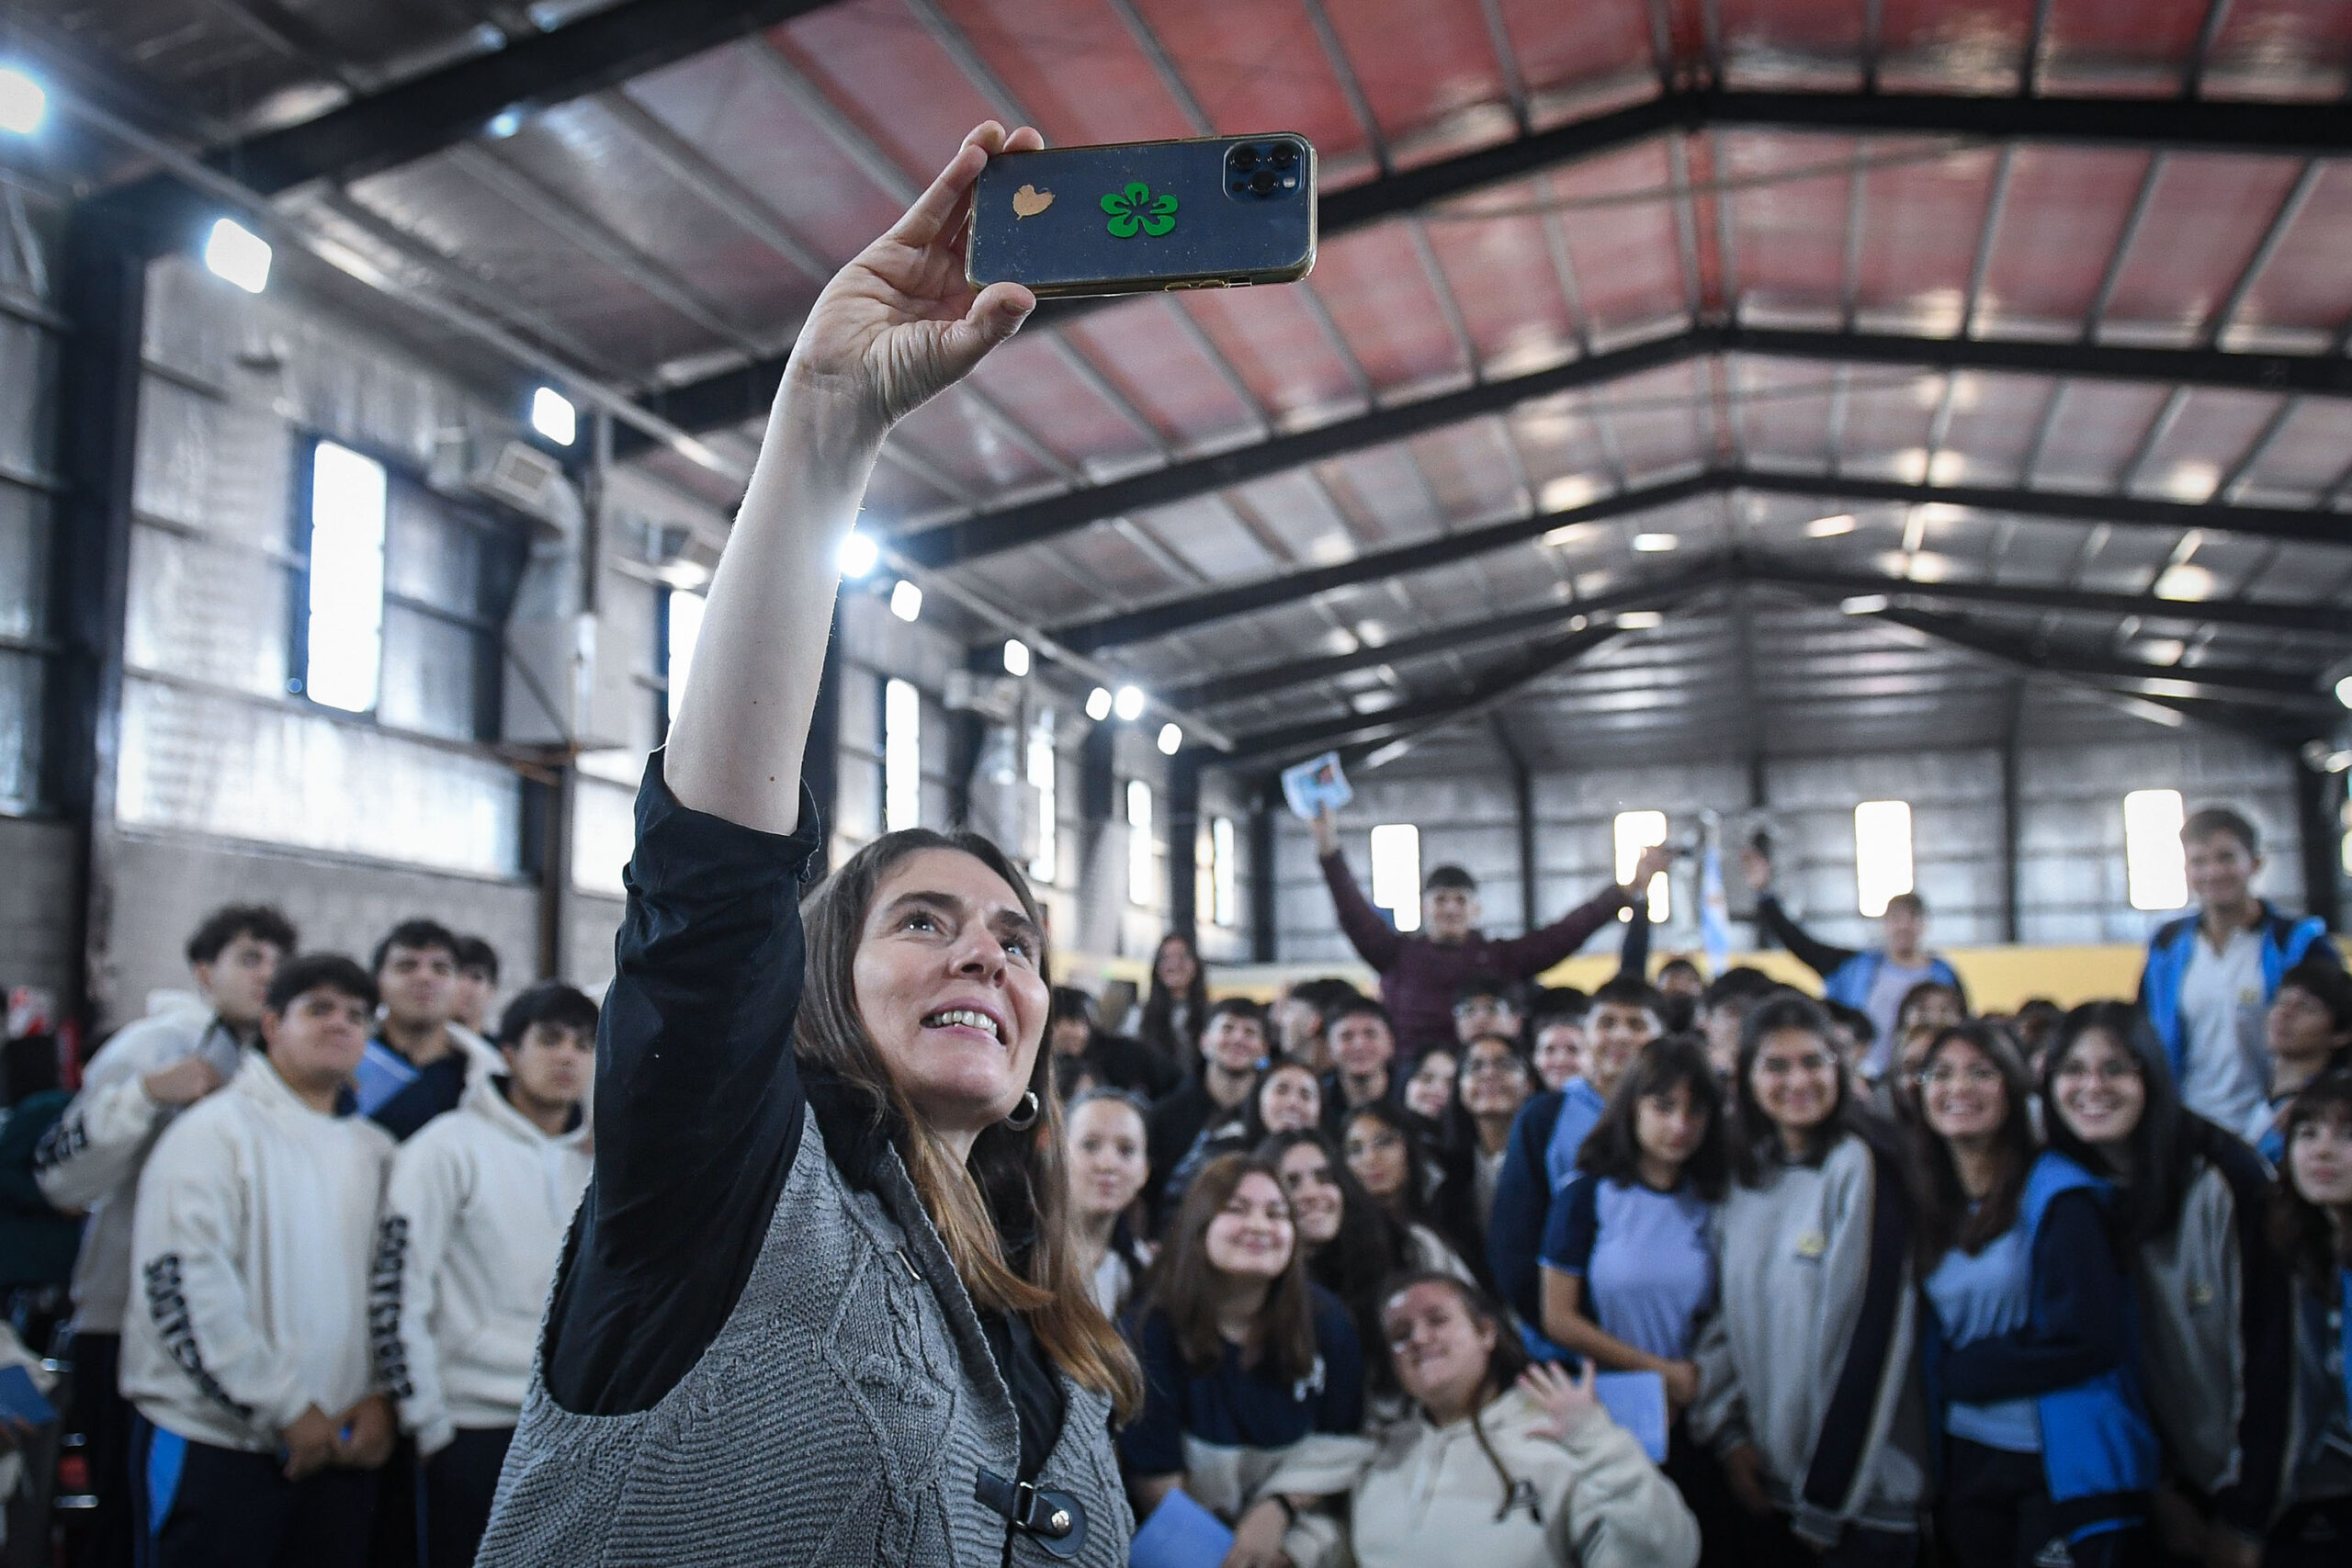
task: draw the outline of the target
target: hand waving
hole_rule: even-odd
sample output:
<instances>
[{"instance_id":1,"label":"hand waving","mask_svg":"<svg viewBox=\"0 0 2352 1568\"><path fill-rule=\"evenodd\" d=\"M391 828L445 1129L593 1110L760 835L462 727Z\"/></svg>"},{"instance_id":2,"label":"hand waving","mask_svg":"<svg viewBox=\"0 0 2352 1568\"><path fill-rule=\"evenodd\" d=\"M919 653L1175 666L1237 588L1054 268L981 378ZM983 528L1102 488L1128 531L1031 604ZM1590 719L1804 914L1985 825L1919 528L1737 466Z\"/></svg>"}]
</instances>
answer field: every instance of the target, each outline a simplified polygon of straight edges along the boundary
<instances>
[{"instance_id":1,"label":"hand waving","mask_svg":"<svg viewBox=\"0 0 2352 1568\"><path fill-rule=\"evenodd\" d=\"M1027 126L1009 133L992 120L974 129L939 175L892 228L842 267L820 294L792 352L787 387L839 400L865 432L874 437L969 372L989 351L1012 334L1035 307L1035 297L1023 286L999 281L975 293L965 277L966 230L973 186L989 156L1005 152L1034 151L1043 146L1041 134Z\"/></svg>"},{"instance_id":2,"label":"hand waving","mask_svg":"<svg viewBox=\"0 0 2352 1568\"><path fill-rule=\"evenodd\" d=\"M1597 1416L1606 1420L1596 1389L1598 1367L1587 1359L1578 1374L1572 1376L1556 1363L1535 1363L1522 1375L1519 1386L1543 1408L1548 1419L1548 1435L1555 1440L1566 1441Z\"/></svg>"}]
</instances>

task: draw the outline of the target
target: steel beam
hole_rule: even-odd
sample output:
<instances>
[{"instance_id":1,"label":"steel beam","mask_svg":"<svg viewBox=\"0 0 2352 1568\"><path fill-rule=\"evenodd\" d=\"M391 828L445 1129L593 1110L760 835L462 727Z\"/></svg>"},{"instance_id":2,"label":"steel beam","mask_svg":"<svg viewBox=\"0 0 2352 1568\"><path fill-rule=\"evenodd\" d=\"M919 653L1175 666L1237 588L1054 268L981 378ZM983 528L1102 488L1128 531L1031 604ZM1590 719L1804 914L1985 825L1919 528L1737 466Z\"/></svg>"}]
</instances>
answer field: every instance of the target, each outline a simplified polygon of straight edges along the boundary
<instances>
[{"instance_id":1,"label":"steel beam","mask_svg":"<svg viewBox=\"0 0 2352 1568\"><path fill-rule=\"evenodd\" d=\"M2182 602L2144 595L2106 593L2078 589L1974 581L1924 582L1877 574L1808 570L1777 561L1749 560L1740 570L1751 581L1847 598L1882 593L1899 603L1907 600L2049 610L2180 624L2232 625L2267 630L2290 630L2352 639L2352 611L2326 603L2291 604L2238 601Z\"/></svg>"},{"instance_id":2,"label":"steel beam","mask_svg":"<svg viewBox=\"0 0 2352 1568\"><path fill-rule=\"evenodd\" d=\"M2319 689L2315 677L2249 667L2159 665L2086 649L2053 647L1987 626L1960 615L1890 606L1875 615L1938 639L2061 676L2100 682L2121 682L2149 688L2135 694L2153 696L2206 697L2325 712L2333 701Z\"/></svg>"}]
</instances>

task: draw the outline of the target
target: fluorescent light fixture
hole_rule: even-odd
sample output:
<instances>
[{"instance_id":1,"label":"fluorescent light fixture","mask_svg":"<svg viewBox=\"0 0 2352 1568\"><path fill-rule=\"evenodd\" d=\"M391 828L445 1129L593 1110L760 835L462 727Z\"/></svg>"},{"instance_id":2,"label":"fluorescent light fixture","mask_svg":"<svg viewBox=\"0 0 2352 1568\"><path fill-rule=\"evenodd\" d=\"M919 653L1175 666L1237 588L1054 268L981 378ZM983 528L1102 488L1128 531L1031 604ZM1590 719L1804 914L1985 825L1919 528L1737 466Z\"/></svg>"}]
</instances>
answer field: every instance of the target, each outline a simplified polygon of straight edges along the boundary
<instances>
[{"instance_id":1,"label":"fluorescent light fixture","mask_svg":"<svg viewBox=\"0 0 2352 1568\"><path fill-rule=\"evenodd\" d=\"M895 584L890 596L889 606L892 614L903 621L912 623L918 620L921 614L923 597L922 589L910 581L901 580Z\"/></svg>"},{"instance_id":2,"label":"fluorescent light fixture","mask_svg":"<svg viewBox=\"0 0 2352 1568\"><path fill-rule=\"evenodd\" d=\"M844 539L838 552L837 563L842 573L845 578L859 579L873 570L878 560L878 547L873 540L854 529Z\"/></svg>"},{"instance_id":3,"label":"fluorescent light fixture","mask_svg":"<svg viewBox=\"0 0 2352 1568\"><path fill-rule=\"evenodd\" d=\"M1661 626L1664 618L1661 612L1637 610L1621 613L1616 618L1616 624L1621 629L1631 630L1650 629Z\"/></svg>"},{"instance_id":4,"label":"fluorescent light fixture","mask_svg":"<svg viewBox=\"0 0 2352 1568\"><path fill-rule=\"evenodd\" d=\"M1099 723L1109 717L1113 710L1114 700L1111 691L1098 685L1091 691L1086 701L1084 710L1090 720Z\"/></svg>"},{"instance_id":5,"label":"fluorescent light fixture","mask_svg":"<svg viewBox=\"0 0 2352 1568\"><path fill-rule=\"evenodd\" d=\"M1838 514L1812 520L1805 525L1804 531L1807 537L1817 539L1839 536L1852 533L1857 527L1857 520L1851 514Z\"/></svg>"},{"instance_id":6,"label":"fluorescent light fixture","mask_svg":"<svg viewBox=\"0 0 2352 1568\"><path fill-rule=\"evenodd\" d=\"M1002 665L1007 673L1015 677L1027 676L1031 668L1031 653L1026 644L1015 638L1006 640L1002 651Z\"/></svg>"},{"instance_id":7,"label":"fluorescent light fixture","mask_svg":"<svg viewBox=\"0 0 2352 1568\"><path fill-rule=\"evenodd\" d=\"M2199 602L2211 598L2216 585L2214 574L2205 568L2185 561L2169 566L2160 574L2154 586L2155 597L2177 602Z\"/></svg>"},{"instance_id":8,"label":"fluorescent light fixture","mask_svg":"<svg viewBox=\"0 0 2352 1568\"><path fill-rule=\"evenodd\" d=\"M551 388L540 387L534 391L529 422L536 432L556 444L568 446L574 443L577 434L577 412L571 400Z\"/></svg>"},{"instance_id":9,"label":"fluorescent light fixture","mask_svg":"<svg viewBox=\"0 0 2352 1568\"><path fill-rule=\"evenodd\" d=\"M215 220L202 254L206 266L216 276L251 294L259 295L266 288L274 254L270 243L235 221L225 217Z\"/></svg>"},{"instance_id":10,"label":"fluorescent light fixture","mask_svg":"<svg viewBox=\"0 0 2352 1568\"><path fill-rule=\"evenodd\" d=\"M1131 722L1141 716L1146 702L1145 694L1134 685L1123 685L1114 695L1114 711L1120 720Z\"/></svg>"},{"instance_id":11,"label":"fluorescent light fixture","mask_svg":"<svg viewBox=\"0 0 2352 1568\"><path fill-rule=\"evenodd\" d=\"M1632 547L1639 553L1669 553L1679 548L1679 536L1665 533L1639 533L1632 539Z\"/></svg>"},{"instance_id":12,"label":"fluorescent light fixture","mask_svg":"<svg viewBox=\"0 0 2352 1568\"><path fill-rule=\"evenodd\" d=\"M1159 733L1157 739L1158 750L1164 755L1174 756L1180 750L1182 743L1182 733L1180 727L1174 723L1170 722L1163 725Z\"/></svg>"},{"instance_id":13,"label":"fluorescent light fixture","mask_svg":"<svg viewBox=\"0 0 2352 1568\"><path fill-rule=\"evenodd\" d=\"M2347 708L2352 708L2352 674L2348 674L2336 682L2334 686L2334 693L2338 703Z\"/></svg>"},{"instance_id":14,"label":"fluorescent light fixture","mask_svg":"<svg viewBox=\"0 0 2352 1568\"><path fill-rule=\"evenodd\" d=\"M523 122L523 115L519 108L510 107L494 115L486 124L485 132L492 138L503 140L511 137L518 131Z\"/></svg>"},{"instance_id":15,"label":"fluorescent light fixture","mask_svg":"<svg viewBox=\"0 0 2352 1568\"><path fill-rule=\"evenodd\" d=\"M34 135L45 121L48 107L47 92L33 77L17 66L0 66L0 130L24 136Z\"/></svg>"},{"instance_id":16,"label":"fluorescent light fixture","mask_svg":"<svg viewBox=\"0 0 2352 1568\"><path fill-rule=\"evenodd\" d=\"M1566 511L1585 505L1595 498L1598 489L1590 479L1581 475L1566 475L1548 480L1542 487L1539 494L1541 509L1547 513Z\"/></svg>"},{"instance_id":17,"label":"fluorescent light fixture","mask_svg":"<svg viewBox=\"0 0 2352 1568\"><path fill-rule=\"evenodd\" d=\"M1839 608L1842 613L1850 615L1871 615L1883 612L1891 606L1891 599L1885 594L1871 593L1852 596L1840 600Z\"/></svg>"}]
</instances>

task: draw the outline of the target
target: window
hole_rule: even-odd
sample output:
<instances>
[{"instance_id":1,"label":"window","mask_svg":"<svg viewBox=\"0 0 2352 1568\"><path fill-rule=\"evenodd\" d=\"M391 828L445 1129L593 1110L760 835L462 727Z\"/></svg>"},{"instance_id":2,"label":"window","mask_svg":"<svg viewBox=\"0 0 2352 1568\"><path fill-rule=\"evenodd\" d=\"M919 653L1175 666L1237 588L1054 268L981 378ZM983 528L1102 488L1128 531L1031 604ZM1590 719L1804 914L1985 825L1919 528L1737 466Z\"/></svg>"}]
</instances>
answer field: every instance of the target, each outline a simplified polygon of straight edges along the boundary
<instances>
[{"instance_id":1,"label":"window","mask_svg":"<svg viewBox=\"0 0 2352 1568\"><path fill-rule=\"evenodd\" d=\"M1420 923L1420 857L1418 827L1408 824L1382 824L1371 829L1372 902L1390 912L1396 931L1408 933L1418 931Z\"/></svg>"},{"instance_id":2,"label":"window","mask_svg":"<svg viewBox=\"0 0 2352 1568\"><path fill-rule=\"evenodd\" d=\"M1225 817L1212 818L1210 833L1211 850L1210 862L1212 894L1210 903L1213 923L1223 928L1238 925L1236 833L1234 819Z\"/></svg>"},{"instance_id":3,"label":"window","mask_svg":"<svg viewBox=\"0 0 2352 1568\"><path fill-rule=\"evenodd\" d=\"M1128 829L1128 897L1133 904L1148 907L1156 903L1157 894L1152 832L1152 793L1148 782L1131 779L1126 787L1126 808Z\"/></svg>"},{"instance_id":4,"label":"window","mask_svg":"<svg viewBox=\"0 0 2352 1568\"><path fill-rule=\"evenodd\" d=\"M1863 917L1883 917L1892 897L1914 889L1914 868L1911 811L1907 802L1897 800L1860 802L1854 813L1859 910Z\"/></svg>"},{"instance_id":5,"label":"window","mask_svg":"<svg viewBox=\"0 0 2352 1568\"><path fill-rule=\"evenodd\" d=\"M2185 819L2183 797L2177 790L2141 790L2129 793L2123 799L2129 902L2137 910L2168 910L2179 908L2188 902L2184 848L2178 837Z\"/></svg>"},{"instance_id":6,"label":"window","mask_svg":"<svg viewBox=\"0 0 2352 1568\"><path fill-rule=\"evenodd\" d=\"M1035 793L1038 829L1035 854L1027 865L1031 877L1041 884L1053 885L1057 877L1057 759L1055 744L1055 713L1046 707L1033 716L1026 750L1025 778Z\"/></svg>"},{"instance_id":7,"label":"window","mask_svg":"<svg viewBox=\"0 0 2352 1568\"><path fill-rule=\"evenodd\" d=\"M311 487L307 608L301 652L302 686L313 702L347 712L367 714L376 709L381 676L388 482L383 465L339 445L322 441L314 447Z\"/></svg>"},{"instance_id":8,"label":"window","mask_svg":"<svg viewBox=\"0 0 2352 1568\"><path fill-rule=\"evenodd\" d=\"M1644 849L1667 841L1668 819L1662 811L1642 810L1618 813L1613 821L1615 878L1622 885L1632 877ZM1664 923L1670 916L1669 877L1663 872L1653 876L1648 891L1649 917L1654 923ZM1631 921L1631 910L1621 910L1620 920Z\"/></svg>"},{"instance_id":9,"label":"window","mask_svg":"<svg viewBox=\"0 0 2352 1568\"><path fill-rule=\"evenodd\" d=\"M665 682L665 711L668 721L673 723L681 708L707 602L703 594L683 590L670 590L666 595L666 617L664 636Z\"/></svg>"},{"instance_id":10,"label":"window","mask_svg":"<svg viewBox=\"0 0 2352 1568\"><path fill-rule=\"evenodd\" d=\"M886 683L884 707L884 831L895 831L921 825L921 697L914 685L902 680L891 679Z\"/></svg>"}]
</instances>

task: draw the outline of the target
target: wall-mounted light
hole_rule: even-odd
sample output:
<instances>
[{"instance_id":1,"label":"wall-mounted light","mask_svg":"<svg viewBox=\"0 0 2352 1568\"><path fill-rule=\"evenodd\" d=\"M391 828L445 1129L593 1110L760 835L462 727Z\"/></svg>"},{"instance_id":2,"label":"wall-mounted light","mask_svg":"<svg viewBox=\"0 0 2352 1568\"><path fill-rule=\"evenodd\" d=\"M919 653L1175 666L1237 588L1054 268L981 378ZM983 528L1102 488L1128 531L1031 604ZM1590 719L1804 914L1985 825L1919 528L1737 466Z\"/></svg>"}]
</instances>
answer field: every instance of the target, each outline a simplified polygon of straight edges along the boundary
<instances>
[{"instance_id":1,"label":"wall-mounted light","mask_svg":"<svg viewBox=\"0 0 2352 1568\"><path fill-rule=\"evenodd\" d=\"M0 67L0 130L28 137L37 133L45 121L48 110L48 96L44 87L23 68L8 65Z\"/></svg>"},{"instance_id":2,"label":"wall-mounted light","mask_svg":"<svg viewBox=\"0 0 2352 1568\"><path fill-rule=\"evenodd\" d=\"M1146 696L1138 687L1125 684L1116 692L1113 710L1120 720L1132 723L1142 715L1146 703Z\"/></svg>"},{"instance_id":3,"label":"wall-mounted light","mask_svg":"<svg viewBox=\"0 0 2352 1568\"><path fill-rule=\"evenodd\" d=\"M1085 711L1090 720L1099 723L1109 717L1113 711L1114 701L1113 694L1108 689L1097 686L1090 692L1085 704Z\"/></svg>"},{"instance_id":4,"label":"wall-mounted light","mask_svg":"<svg viewBox=\"0 0 2352 1568\"><path fill-rule=\"evenodd\" d=\"M912 623L918 620L921 614L923 597L922 589L910 581L901 580L894 585L889 601L890 613L903 621Z\"/></svg>"},{"instance_id":5,"label":"wall-mounted light","mask_svg":"<svg viewBox=\"0 0 2352 1568\"><path fill-rule=\"evenodd\" d=\"M1025 677L1032 668L1031 653L1026 644L1016 638L1006 640L1002 651L1002 665L1008 674L1016 677Z\"/></svg>"},{"instance_id":6,"label":"wall-mounted light","mask_svg":"<svg viewBox=\"0 0 2352 1568\"><path fill-rule=\"evenodd\" d=\"M1173 756L1179 751L1182 744L1182 733L1180 727L1171 721L1163 725L1159 733L1157 739L1158 750L1164 755Z\"/></svg>"},{"instance_id":7,"label":"wall-mounted light","mask_svg":"<svg viewBox=\"0 0 2352 1568\"><path fill-rule=\"evenodd\" d=\"M226 217L217 220L209 235L202 256L207 268L216 276L248 293L257 295L266 290L274 254L268 243L234 220Z\"/></svg>"},{"instance_id":8,"label":"wall-mounted light","mask_svg":"<svg viewBox=\"0 0 2352 1568\"><path fill-rule=\"evenodd\" d=\"M874 541L854 529L843 540L839 549L837 562L842 576L859 580L874 570L878 561L878 547Z\"/></svg>"}]
</instances>

